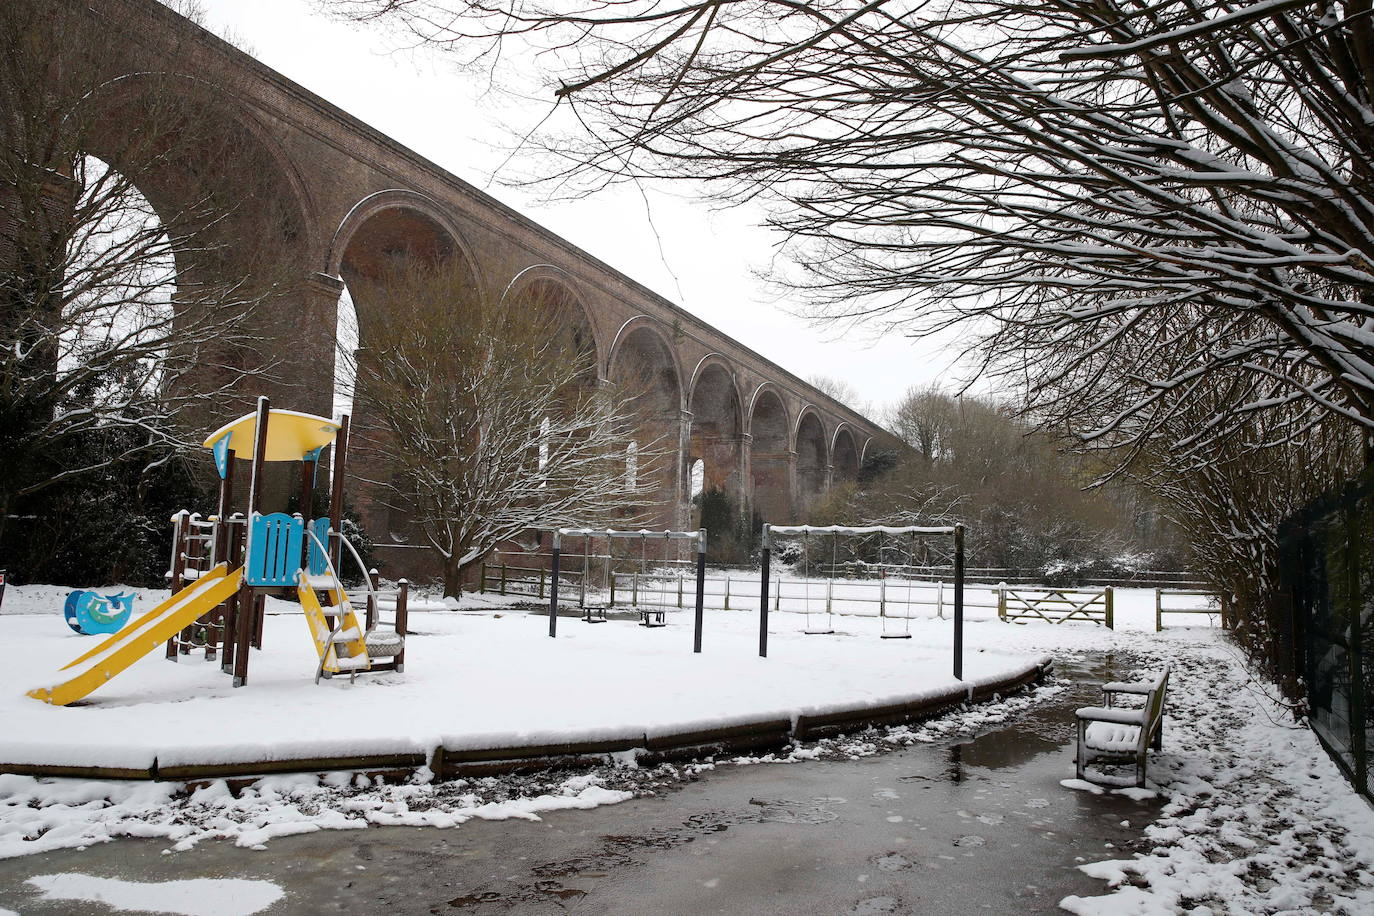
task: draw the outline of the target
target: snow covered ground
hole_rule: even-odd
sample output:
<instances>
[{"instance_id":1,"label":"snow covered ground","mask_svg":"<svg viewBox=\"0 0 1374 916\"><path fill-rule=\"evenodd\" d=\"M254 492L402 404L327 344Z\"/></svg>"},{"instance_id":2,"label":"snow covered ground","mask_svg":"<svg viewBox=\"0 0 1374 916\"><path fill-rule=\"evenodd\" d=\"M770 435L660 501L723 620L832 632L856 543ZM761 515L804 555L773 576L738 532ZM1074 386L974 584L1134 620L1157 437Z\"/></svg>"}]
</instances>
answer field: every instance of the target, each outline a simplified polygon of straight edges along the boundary
<instances>
[{"instance_id":1,"label":"snow covered ground","mask_svg":"<svg viewBox=\"0 0 1374 916\"><path fill-rule=\"evenodd\" d=\"M879 620L836 616L837 637L802 636L803 615L774 616L770 659L753 658L756 616L748 611L708 613L704 656L693 658L686 613L665 630L645 631L624 620L593 627L563 618L558 641L546 639L544 618L490 606L458 613L416 613L407 673L314 686L310 682L312 650L300 619L286 615L269 618L266 650L254 658L253 681L232 695L213 665L151 661L98 693L85 709L53 710L17 695L86 643L61 625L57 601L40 616L6 616L0 626L12 663L0 681L0 712L15 740L35 753L57 746L127 747L132 730L144 729L188 757L214 755L259 735L292 735L291 740L335 741L338 723L354 723L350 740L406 739L421 747L439 736L424 710L440 709L475 737L502 731L544 736L593 723L608 731L676 716L719 720L738 713L741 700L794 710L843 695L878 697L919 684L922 669L943 677L948 661L949 621L913 620L914 640L878 640ZM1067 897L1060 905L1078 914L1374 912L1374 811L1345 784L1309 730L1294 723L1264 685L1251 679L1235 649L1198 616L1155 635L1151 591L1120 589L1115 633L1086 624L1009 626L989 619L967 627L971 671L1045 653L1061 658L1109 650L1137 661L1143 674L1173 662L1164 751L1150 762L1151 789L1161 797L1160 817L1144 830L1141 850L1129 859L1083 863L1082 870L1109 883L1100 897ZM268 777L235 794L221 781L190 792L178 784L124 784L0 775L0 857L79 846L123 836L162 837L179 849L214 836L255 848L283 834L384 824L454 826L475 818L538 818L539 812L611 803L660 788L714 763L639 768L626 758L594 770L434 783L423 770L406 785L386 785L351 774ZM856 757L991 727L1057 690L1050 688L924 724L832 740L733 763L797 763L823 756ZM413 677L444 689L412 690L405 681ZM1090 791L1075 782L1068 771L1064 792ZM367 710L398 710L391 721ZM65 712L75 723L55 725Z\"/></svg>"},{"instance_id":2,"label":"snow covered ground","mask_svg":"<svg viewBox=\"0 0 1374 916\"><path fill-rule=\"evenodd\" d=\"M768 659L757 658L757 616L746 612L710 612L705 620L703 653L692 654L691 614L673 614L666 629L644 629L625 619L591 627L573 618L561 618L558 639L548 639L546 617L506 609L412 614L405 671L312 683L317 658L303 616L276 614L266 620L263 651L253 653L248 686L235 691L217 665L194 655L174 664L156 656L144 658L74 707L51 707L23 696L28 688L53 683L61 666L94 643L72 633L56 614L0 616L0 638L10 659L0 676L0 716L9 726L0 737L0 762L138 768L249 762L354 755L431 754L438 745L453 750L662 735L939 694L956 686L951 670L951 627L947 620L915 621L913 640L879 640L875 620L837 617L837 636L803 636L799 614L775 617ZM999 628L992 622L970 625L964 677L975 685L1015 677L1040 659L1003 642L984 646L976 633Z\"/></svg>"}]
</instances>

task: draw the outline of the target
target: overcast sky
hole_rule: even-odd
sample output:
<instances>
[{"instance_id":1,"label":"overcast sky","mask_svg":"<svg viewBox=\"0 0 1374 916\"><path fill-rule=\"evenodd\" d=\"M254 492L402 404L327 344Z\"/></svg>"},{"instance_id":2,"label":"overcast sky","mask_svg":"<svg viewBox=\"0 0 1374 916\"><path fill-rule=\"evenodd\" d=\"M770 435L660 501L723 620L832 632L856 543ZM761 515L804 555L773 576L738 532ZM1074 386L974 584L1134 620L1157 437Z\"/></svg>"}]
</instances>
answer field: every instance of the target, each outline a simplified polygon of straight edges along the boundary
<instances>
[{"instance_id":1,"label":"overcast sky","mask_svg":"<svg viewBox=\"0 0 1374 916\"><path fill-rule=\"evenodd\" d=\"M755 275L771 261L775 237L755 225L760 214L754 209L716 210L665 189L623 187L574 203L540 201L539 192L505 187L492 177L508 157L507 136L534 126L546 110L541 104L522 108L488 92L484 82L451 66L439 53L396 52L386 34L378 29L337 22L316 13L307 0L203 0L208 25L283 74L528 216L800 376L822 374L846 381L880 412L910 386L935 381L952 390L958 383L950 342L915 341L896 334L884 335L816 326L788 314L783 303L773 302Z\"/></svg>"}]
</instances>

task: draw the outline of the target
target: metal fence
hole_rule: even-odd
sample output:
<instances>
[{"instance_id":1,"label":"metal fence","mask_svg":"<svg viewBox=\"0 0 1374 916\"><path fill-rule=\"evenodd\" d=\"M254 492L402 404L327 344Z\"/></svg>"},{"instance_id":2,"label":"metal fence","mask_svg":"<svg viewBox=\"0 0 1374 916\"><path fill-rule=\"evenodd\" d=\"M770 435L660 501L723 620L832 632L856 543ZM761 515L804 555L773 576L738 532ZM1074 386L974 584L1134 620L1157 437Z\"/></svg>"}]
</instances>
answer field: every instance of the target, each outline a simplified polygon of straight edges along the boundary
<instances>
[{"instance_id":1,"label":"metal fence","mask_svg":"<svg viewBox=\"0 0 1374 916\"><path fill-rule=\"evenodd\" d=\"M1369 769L1369 749L1374 740L1374 712L1371 708L1371 681L1374 677L1374 469L1373 465L1349 485L1322 498L1285 522L1279 530L1280 566L1283 590L1279 604L1288 603L1271 614L1280 678L1295 673L1305 682L1310 725L1359 792L1374 798Z\"/></svg>"}]
</instances>

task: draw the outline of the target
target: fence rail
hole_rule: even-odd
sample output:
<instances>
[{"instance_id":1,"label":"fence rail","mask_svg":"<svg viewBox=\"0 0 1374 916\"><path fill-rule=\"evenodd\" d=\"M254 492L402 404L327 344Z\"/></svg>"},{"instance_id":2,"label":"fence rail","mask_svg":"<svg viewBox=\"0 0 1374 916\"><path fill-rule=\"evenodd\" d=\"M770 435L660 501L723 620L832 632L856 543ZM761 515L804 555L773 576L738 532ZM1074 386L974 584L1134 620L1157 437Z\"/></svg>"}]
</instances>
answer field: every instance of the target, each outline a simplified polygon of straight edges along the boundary
<instances>
[{"instance_id":1,"label":"fence rail","mask_svg":"<svg viewBox=\"0 0 1374 916\"><path fill-rule=\"evenodd\" d=\"M965 583L991 585L1047 585L1053 583L1069 588L1102 588L1110 586L1150 588L1210 590L1211 586L1191 572L1174 570L1140 570L1128 575L1100 577L1082 577L1058 571L1024 567L969 567L965 568ZM811 562L809 571L815 579L877 579L884 570L888 578L909 578L927 581L953 583L953 565L877 564L860 561L836 562ZM571 566L574 572L586 572L608 589L606 569L624 573L627 565L639 566L641 558L637 556L618 556L602 553L579 554L575 550L563 554L563 576ZM533 551L514 552L494 551L487 563L492 569L507 563L512 569L524 565L535 569L539 563L549 569L552 553ZM682 569L688 573L695 568L695 560L651 559L647 561L656 569ZM711 564L712 571L726 570L758 574L758 566L746 564Z\"/></svg>"},{"instance_id":2,"label":"fence rail","mask_svg":"<svg viewBox=\"0 0 1374 916\"><path fill-rule=\"evenodd\" d=\"M1209 590L1155 588L1155 620L1156 632L1160 632L1164 627L1163 618L1164 614L1202 614L1210 616L1219 615L1222 629L1229 629L1231 625L1228 596ZM1171 606L1166 602L1171 598L1208 598L1216 602L1216 607L1199 608L1195 606Z\"/></svg>"},{"instance_id":3,"label":"fence rail","mask_svg":"<svg viewBox=\"0 0 1374 916\"><path fill-rule=\"evenodd\" d=\"M1036 619L1055 624L1061 624L1071 620L1085 620L1114 629L1114 602L1113 587L1109 586L1099 590L1039 588L1003 588L999 590L998 615L1002 620L1012 622L1020 620Z\"/></svg>"}]
</instances>

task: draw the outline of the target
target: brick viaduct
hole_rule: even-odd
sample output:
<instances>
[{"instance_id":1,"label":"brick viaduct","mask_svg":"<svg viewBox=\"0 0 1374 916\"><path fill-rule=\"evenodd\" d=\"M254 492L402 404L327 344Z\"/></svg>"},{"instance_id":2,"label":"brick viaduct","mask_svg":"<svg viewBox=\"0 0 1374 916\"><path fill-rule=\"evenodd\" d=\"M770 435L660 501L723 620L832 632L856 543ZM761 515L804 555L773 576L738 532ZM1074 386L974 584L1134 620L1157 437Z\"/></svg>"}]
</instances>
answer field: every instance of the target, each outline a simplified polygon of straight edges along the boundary
<instances>
[{"instance_id":1,"label":"brick viaduct","mask_svg":"<svg viewBox=\"0 0 1374 916\"><path fill-rule=\"evenodd\" d=\"M233 137L225 141L270 178L278 204L269 226L236 228L291 248L301 280L285 325L272 330L278 355L289 357L290 392L276 392L280 404L323 414L331 412L337 306L346 281L367 280L395 251L431 248L463 259L483 293L559 300L594 348L599 375L605 379L648 370L655 380L655 423L677 447L677 462L663 477L662 523L689 525L692 465L701 460L706 487L721 487L774 523L793 520L837 482L854 476L868 453L893 447L892 435L838 401L445 170L361 122L153 0L21 0L72 11L92 29L90 35L116 44L130 74L176 66L202 86L215 86ZM378 541L406 526L376 501L359 507ZM384 319L357 301L361 346L365 347L368 321ZM243 392L245 404L258 392Z\"/></svg>"}]
</instances>

